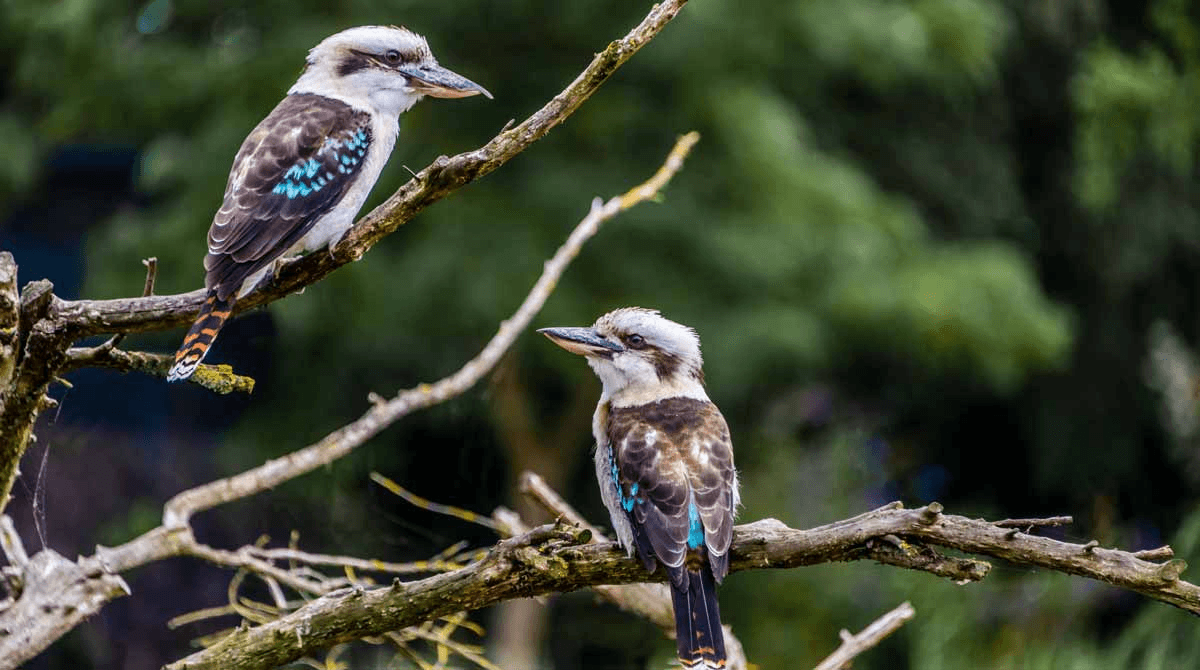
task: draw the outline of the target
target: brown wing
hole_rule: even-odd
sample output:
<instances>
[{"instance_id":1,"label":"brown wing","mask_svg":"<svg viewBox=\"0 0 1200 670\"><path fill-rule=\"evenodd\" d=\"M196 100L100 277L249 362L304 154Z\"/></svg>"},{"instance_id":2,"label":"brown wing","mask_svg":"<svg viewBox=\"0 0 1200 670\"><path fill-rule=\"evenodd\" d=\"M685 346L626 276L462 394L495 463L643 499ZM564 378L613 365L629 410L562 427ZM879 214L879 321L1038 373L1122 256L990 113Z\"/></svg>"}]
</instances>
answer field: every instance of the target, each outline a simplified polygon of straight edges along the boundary
<instances>
[{"instance_id":1,"label":"brown wing","mask_svg":"<svg viewBox=\"0 0 1200 670\"><path fill-rule=\"evenodd\" d=\"M612 409L609 421L609 440L616 458L616 466L621 505L628 514L639 553L650 568L655 558L668 567L673 580L686 578L682 568L690 551L708 555L715 578L719 580L727 573L735 500L734 488L736 481L728 429L718 409L711 402L682 398L672 398L638 407Z\"/></svg>"},{"instance_id":2,"label":"brown wing","mask_svg":"<svg viewBox=\"0 0 1200 670\"><path fill-rule=\"evenodd\" d=\"M249 134L235 158L221 208L216 214L208 236L208 254L205 260L207 289L214 290L222 300L237 292L246 278L270 264L289 249L339 202L360 175L371 140L370 115L337 100L311 94L289 95Z\"/></svg>"}]
</instances>

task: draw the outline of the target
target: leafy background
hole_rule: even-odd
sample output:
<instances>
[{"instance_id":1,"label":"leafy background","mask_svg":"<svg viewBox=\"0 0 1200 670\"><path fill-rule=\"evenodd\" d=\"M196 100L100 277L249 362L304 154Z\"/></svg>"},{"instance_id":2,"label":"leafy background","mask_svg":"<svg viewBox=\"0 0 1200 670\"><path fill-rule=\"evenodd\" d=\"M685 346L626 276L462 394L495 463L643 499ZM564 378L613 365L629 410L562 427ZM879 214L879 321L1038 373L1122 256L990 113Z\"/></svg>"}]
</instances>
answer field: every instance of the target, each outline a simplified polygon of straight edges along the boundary
<instances>
[{"instance_id":1,"label":"leafy background","mask_svg":"<svg viewBox=\"0 0 1200 670\"><path fill-rule=\"evenodd\" d=\"M898 498L913 506L935 499L968 516L1075 515L1063 538L1140 549L1170 541L1185 559L1200 556L1195 349L1200 333L1200 232L1194 176L1199 135L1200 11L1184 0L809 0L805 2L697 0L567 123L503 169L437 206L316 287L230 324L211 356L259 380L251 398L216 398L196 389L102 371L77 372L57 414L44 420L11 508L28 537L68 554L126 540L153 523L170 494L302 446L358 415L371 391L386 393L445 375L477 350L513 308L593 196L615 193L651 172L678 133L697 128L704 139L660 204L640 207L606 228L570 269L537 325L582 325L618 305L649 305L701 332L710 392L730 420L744 485L743 521L772 515L796 526L818 525ZM496 100L425 101L403 117L400 142L368 208L435 156L473 148L562 88L599 48L644 16L646 3L267 1L244 7L186 0L131 2L6 0L0 13L0 247L14 252L24 281L49 277L62 297L119 298L141 290L144 256L160 258L159 293L199 287L204 237L238 143L296 78L306 49L333 31L364 23L403 23L427 36L443 64L489 87ZM595 521L605 520L588 464L590 411L599 386L583 364L530 332L479 389L393 428L335 467L198 519L200 538L226 547L298 530L304 548L401 560L426 557L462 538L486 546L487 532L399 504L365 479L375 469L431 499L482 511L517 501L511 484L522 467L542 472ZM985 583L963 587L881 566L861 564L735 574L722 590L722 611L761 668L809 667L835 647L839 628L858 629L902 599L912 600L919 616L857 668L1180 668L1200 662L1200 637L1191 615L1092 582L998 565ZM183 655L203 627L167 630L167 618L224 600L228 573L183 558L134 573L134 596L112 605L37 660L32 667L151 668ZM493 657L520 668L662 668L672 648L644 624L578 595L551 600L539 617L481 613ZM130 348L173 351L181 332L130 337Z\"/></svg>"}]
</instances>

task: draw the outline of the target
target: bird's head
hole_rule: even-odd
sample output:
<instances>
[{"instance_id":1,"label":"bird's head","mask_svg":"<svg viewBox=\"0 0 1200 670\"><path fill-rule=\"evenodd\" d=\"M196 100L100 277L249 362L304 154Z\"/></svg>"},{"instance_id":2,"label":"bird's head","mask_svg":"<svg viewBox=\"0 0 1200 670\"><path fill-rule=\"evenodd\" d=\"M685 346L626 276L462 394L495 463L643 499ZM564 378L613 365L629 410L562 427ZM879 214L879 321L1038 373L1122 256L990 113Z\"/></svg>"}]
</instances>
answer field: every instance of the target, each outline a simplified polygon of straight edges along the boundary
<instances>
[{"instance_id":1,"label":"bird's head","mask_svg":"<svg viewBox=\"0 0 1200 670\"><path fill-rule=\"evenodd\" d=\"M706 399L699 339L694 329L664 318L658 311L635 307L617 309L602 316L590 327L543 328L538 331L566 350L584 356L603 384L603 397L618 406L637 405L670 397L688 397Z\"/></svg>"},{"instance_id":2,"label":"bird's head","mask_svg":"<svg viewBox=\"0 0 1200 670\"><path fill-rule=\"evenodd\" d=\"M481 94L491 99L491 94L481 86L439 65L423 37L405 28L385 26L363 26L345 30L328 37L309 51L304 73L288 93L313 93L340 98L361 105L369 105L378 112L399 115L425 96L457 98Z\"/></svg>"}]
</instances>

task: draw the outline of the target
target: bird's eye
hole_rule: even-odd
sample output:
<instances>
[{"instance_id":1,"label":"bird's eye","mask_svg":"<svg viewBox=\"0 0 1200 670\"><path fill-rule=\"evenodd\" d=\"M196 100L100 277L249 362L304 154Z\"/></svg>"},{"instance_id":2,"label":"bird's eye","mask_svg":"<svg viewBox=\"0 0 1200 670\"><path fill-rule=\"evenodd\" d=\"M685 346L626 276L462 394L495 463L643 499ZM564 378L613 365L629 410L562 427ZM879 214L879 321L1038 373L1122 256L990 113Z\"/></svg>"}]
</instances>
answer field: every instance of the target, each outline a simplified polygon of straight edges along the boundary
<instances>
[{"instance_id":1,"label":"bird's eye","mask_svg":"<svg viewBox=\"0 0 1200 670\"><path fill-rule=\"evenodd\" d=\"M393 49L387 51L384 55L385 60L389 63L394 64L401 62L401 56L400 51Z\"/></svg>"},{"instance_id":2,"label":"bird's eye","mask_svg":"<svg viewBox=\"0 0 1200 670\"><path fill-rule=\"evenodd\" d=\"M645 345L645 341L644 337L638 334L631 334L625 338L625 342L630 348L639 349Z\"/></svg>"}]
</instances>

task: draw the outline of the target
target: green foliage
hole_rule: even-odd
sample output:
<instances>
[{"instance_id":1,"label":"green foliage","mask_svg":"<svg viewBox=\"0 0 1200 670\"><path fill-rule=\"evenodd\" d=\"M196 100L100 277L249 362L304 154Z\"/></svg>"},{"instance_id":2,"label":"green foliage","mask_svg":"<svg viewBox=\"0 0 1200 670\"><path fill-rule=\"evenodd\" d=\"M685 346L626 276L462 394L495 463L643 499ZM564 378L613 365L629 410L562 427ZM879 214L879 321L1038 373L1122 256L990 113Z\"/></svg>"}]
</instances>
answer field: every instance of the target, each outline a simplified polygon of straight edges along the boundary
<instances>
[{"instance_id":1,"label":"green foliage","mask_svg":"<svg viewBox=\"0 0 1200 670\"><path fill-rule=\"evenodd\" d=\"M1189 16L1190 4L1182 0L1159 0L1151 5L1149 20L1166 39L1161 43L1143 45L1132 55L1102 41L1086 52L1084 62L1073 83L1073 97L1080 120L1077 139L1079 164L1075 185L1084 204L1099 211L1114 204L1120 195L1122 178L1136 167L1138 158L1148 157L1160 162L1181 177L1192 177L1200 135L1200 115L1194 110L1200 78L1200 45L1194 20Z\"/></svg>"}]
</instances>

